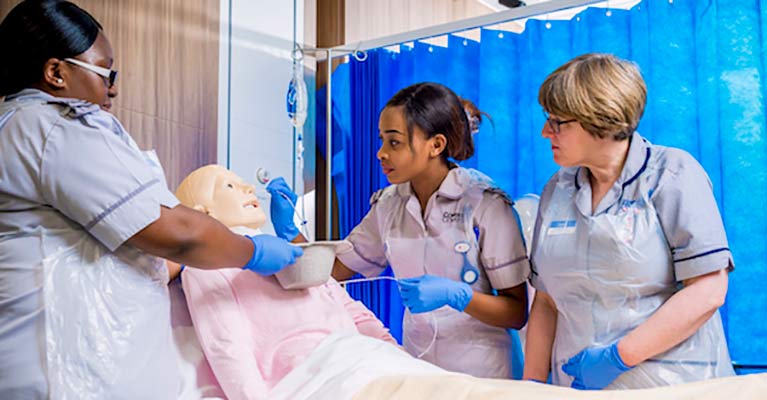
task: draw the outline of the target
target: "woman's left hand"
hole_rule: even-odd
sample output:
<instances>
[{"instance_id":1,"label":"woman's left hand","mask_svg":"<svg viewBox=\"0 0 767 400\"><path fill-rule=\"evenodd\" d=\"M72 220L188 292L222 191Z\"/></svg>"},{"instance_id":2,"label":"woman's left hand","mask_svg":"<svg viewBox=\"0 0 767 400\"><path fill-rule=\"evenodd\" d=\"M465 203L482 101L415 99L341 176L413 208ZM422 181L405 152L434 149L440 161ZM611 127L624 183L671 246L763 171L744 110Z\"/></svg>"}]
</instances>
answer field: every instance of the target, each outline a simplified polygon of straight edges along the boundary
<instances>
[{"instance_id":1,"label":"woman's left hand","mask_svg":"<svg viewBox=\"0 0 767 400\"><path fill-rule=\"evenodd\" d=\"M570 359L567 363L562 366L562 370L567 374L575 378L571 386L576 389L596 390L600 390L612 383L618 376L632 368L626 365L619 354L616 341L613 345L586 348Z\"/></svg>"},{"instance_id":2,"label":"woman's left hand","mask_svg":"<svg viewBox=\"0 0 767 400\"><path fill-rule=\"evenodd\" d=\"M399 279L398 284L403 302L412 313L420 313L432 311L443 306L448 305L459 311L463 311L469 303L473 295L473 291L469 285L465 283L455 281L451 279L432 275L421 275L423 276L413 278Z\"/></svg>"},{"instance_id":3,"label":"woman's left hand","mask_svg":"<svg viewBox=\"0 0 767 400\"><path fill-rule=\"evenodd\" d=\"M297 200L297 196L290 188L282 177L279 177L270 182L265 189L271 194L270 211L270 215L275 231L276 235L286 240L291 241L297 237L300 233L293 220L294 208Z\"/></svg>"}]
</instances>

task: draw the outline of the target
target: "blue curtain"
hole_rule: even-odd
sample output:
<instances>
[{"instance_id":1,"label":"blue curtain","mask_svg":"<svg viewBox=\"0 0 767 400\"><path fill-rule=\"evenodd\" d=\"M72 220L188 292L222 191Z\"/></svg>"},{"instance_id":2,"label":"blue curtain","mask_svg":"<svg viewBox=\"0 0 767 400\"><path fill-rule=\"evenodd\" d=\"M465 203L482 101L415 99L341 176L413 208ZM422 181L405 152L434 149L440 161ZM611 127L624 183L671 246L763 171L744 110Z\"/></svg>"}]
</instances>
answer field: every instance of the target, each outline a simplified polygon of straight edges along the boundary
<instances>
[{"instance_id":1,"label":"blue curtain","mask_svg":"<svg viewBox=\"0 0 767 400\"><path fill-rule=\"evenodd\" d=\"M334 88L345 86L349 89L334 94L334 118L348 128L335 133L342 146L333 150L343 155L344 169L338 171L344 197L341 201L341 231L345 234L367 213L369 195L386 184L377 166L377 116L387 99L404 86L423 81L444 83L491 115L493 124L484 123L475 138L477 153L463 164L480 169L490 176L514 197L539 192L557 168L550 154L548 142L540 136L543 119L536 92L546 75L571 58L587 52L607 52L638 62L648 86L648 103L638 131L654 143L685 149L699 160L711 178L737 268L730 276L728 300L722 311L731 354L739 373L767 370L767 292L759 288L767 279L767 209L762 204L767 197L767 149L764 101L767 57L767 8L758 0L697 1L693 0L646 0L628 11L588 8L569 21L528 21L522 34L482 29L479 43L449 34L447 48L416 42L413 46L401 45L398 53L379 48L369 52L369 59L363 62L352 61L334 74ZM401 306L395 289L385 283L350 289L398 333Z\"/></svg>"}]
</instances>

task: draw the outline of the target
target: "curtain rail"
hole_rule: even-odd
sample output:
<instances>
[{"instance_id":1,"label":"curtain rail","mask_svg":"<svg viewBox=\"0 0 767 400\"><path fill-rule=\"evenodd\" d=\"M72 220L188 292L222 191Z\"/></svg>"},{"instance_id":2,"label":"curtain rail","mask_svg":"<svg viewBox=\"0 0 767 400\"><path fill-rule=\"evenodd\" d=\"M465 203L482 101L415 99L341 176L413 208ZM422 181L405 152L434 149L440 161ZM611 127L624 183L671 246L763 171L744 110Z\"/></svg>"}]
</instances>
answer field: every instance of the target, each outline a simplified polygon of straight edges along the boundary
<instances>
[{"instance_id":1,"label":"curtain rail","mask_svg":"<svg viewBox=\"0 0 767 400\"><path fill-rule=\"evenodd\" d=\"M513 8L508 10L446 23L369 40L332 47L334 57L341 57L358 52L419 40L472 29L555 12L573 8L603 3L610 3L606 0L551 0L523 7ZM314 55L319 62L327 58L327 48L303 48L304 52Z\"/></svg>"},{"instance_id":2,"label":"curtain rail","mask_svg":"<svg viewBox=\"0 0 767 400\"><path fill-rule=\"evenodd\" d=\"M320 61L362 52L372 49L428 38L489 25L493 25L518 19L599 3L605 3L607 0L553 0L527 6L439 25L352 44L347 44L330 48L303 48L302 52L312 54ZM332 240L332 235L332 66L333 62L328 62L326 66L327 82L326 91L326 153L325 212L325 240Z\"/></svg>"}]
</instances>

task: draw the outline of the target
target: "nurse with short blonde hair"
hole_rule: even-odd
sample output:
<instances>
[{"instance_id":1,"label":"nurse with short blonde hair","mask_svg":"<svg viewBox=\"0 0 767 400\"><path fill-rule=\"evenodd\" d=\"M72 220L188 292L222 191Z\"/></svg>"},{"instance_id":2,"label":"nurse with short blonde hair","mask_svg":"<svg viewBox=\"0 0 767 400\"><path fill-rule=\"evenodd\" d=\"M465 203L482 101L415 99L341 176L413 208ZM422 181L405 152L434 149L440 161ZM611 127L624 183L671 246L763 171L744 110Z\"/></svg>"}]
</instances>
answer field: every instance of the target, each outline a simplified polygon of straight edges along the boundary
<instances>
[{"instance_id":1,"label":"nurse with short blonde hair","mask_svg":"<svg viewBox=\"0 0 767 400\"><path fill-rule=\"evenodd\" d=\"M525 379L545 381L551 372L552 383L584 389L622 389L660 386L734 375L718 309L725 301L729 273L734 266L710 180L700 164L686 151L652 144L636 131L644 109L647 90L637 65L611 55L592 53L575 58L551 73L540 87L539 100L547 116L541 135L550 141L554 161L562 167L544 187L534 232L531 255L533 272L531 282L537 290L531 312L526 342Z\"/></svg>"}]
</instances>

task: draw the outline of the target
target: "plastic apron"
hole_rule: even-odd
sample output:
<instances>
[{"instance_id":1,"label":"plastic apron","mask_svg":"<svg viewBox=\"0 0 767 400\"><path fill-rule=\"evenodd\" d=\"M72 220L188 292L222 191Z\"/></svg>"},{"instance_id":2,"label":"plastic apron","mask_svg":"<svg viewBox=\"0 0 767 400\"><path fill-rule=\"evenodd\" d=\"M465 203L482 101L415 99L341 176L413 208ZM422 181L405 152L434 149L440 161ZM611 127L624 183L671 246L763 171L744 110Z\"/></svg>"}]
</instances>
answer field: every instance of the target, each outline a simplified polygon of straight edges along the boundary
<instances>
[{"instance_id":1,"label":"plastic apron","mask_svg":"<svg viewBox=\"0 0 767 400\"><path fill-rule=\"evenodd\" d=\"M43 293L45 305L45 338L47 370L50 398L61 399L177 399L179 391L178 354L171 337L170 306L167 286L168 274L164 261L126 245L112 252L86 232L71 232L80 236L79 240L71 240L72 246L59 248L42 260L44 275ZM165 182L162 170L151 153L144 154L160 181ZM135 143L128 137L129 145L137 149Z\"/></svg>"},{"instance_id":2,"label":"plastic apron","mask_svg":"<svg viewBox=\"0 0 767 400\"><path fill-rule=\"evenodd\" d=\"M567 360L586 347L612 344L645 321L679 289L675 280L671 252L650 197L649 175L646 171L632 188L625 188L620 202L599 215L591 216L591 193L588 187L577 190L573 173L565 174L557 184L539 230L534 258L536 270L545 289L558 306L558 316L551 361L553 384L570 386L573 378L562 371L561 367ZM644 362L617 378L607 389L621 389L653 387L734 375L718 310L695 334L675 347Z\"/></svg>"},{"instance_id":3,"label":"plastic apron","mask_svg":"<svg viewBox=\"0 0 767 400\"><path fill-rule=\"evenodd\" d=\"M390 212L380 213L387 219L383 233L386 257L397 278L407 278L428 274L441 276L460 281L460 275L464 262L464 255L454 251L455 244L464 240L471 245L467 258L479 271L479 278L472 286L472 290L484 293L493 293L484 269L480 267L477 237L474 232L472 213L481 202L485 186L476 184L470 186L461 198L455 202L455 210L463 213L463 224L451 224L453 228L442 232L436 237L427 236L419 210L407 211L407 198L396 204ZM403 346L412 355L417 356L423 354L420 358L451 371L470 374L478 377L497 378L509 378L511 373L510 354L512 344L510 335L506 330L488 325L467 314L445 306L428 313L412 314L406 308L403 319ZM421 224L424 234L418 238L402 238L396 228L399 222L414 217ZM427 258L432 266L440 266L433 269L426 266ZM436 339L432 345L435 328L437 332Z\"/></svg>"}]
</instances>

